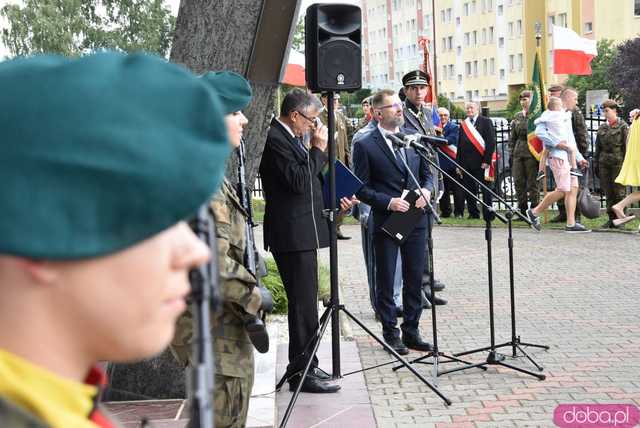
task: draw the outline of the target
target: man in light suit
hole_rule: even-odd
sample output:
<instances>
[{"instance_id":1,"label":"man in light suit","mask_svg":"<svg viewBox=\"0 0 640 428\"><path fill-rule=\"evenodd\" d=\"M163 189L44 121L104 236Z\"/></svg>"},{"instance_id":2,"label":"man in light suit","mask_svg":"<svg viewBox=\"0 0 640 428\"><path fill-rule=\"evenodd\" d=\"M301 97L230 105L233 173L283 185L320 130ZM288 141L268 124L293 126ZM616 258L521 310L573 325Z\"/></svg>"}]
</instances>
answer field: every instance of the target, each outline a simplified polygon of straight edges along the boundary
<instances>
[{"instance_id":1,"label":"man in light suit","mask_svg":"<svg viewBox=\"0 0 640 428\"><path fill-rule=\"evenodd\" d=\"M356 175L363 181L364 185L357 195L360 200L371 206L373 218L373 241L375 249L376 273L376 300L378 313L382 324L384 340L400 354L408 354L408 348L429 352L432 348L429 343L423 341L419 333L418 324L422 310L421 297L422 274L424 267L424 257L426 245L426 215L423 215L415 228L402 244L398 244L380 228L392 212L406 212L410 207L409 203L401 197L404 190L422 192L428 199L433 188L433 178L427 163L412 149L395 150L387 134L398 132L404 122L403 115L403 106L399 98L393 91L383 90L374 95L372 100L374 116L379 125L355 144L353 152ZM398 251L402 253L403 289L403 307L402 340L397 325L396 307L393 298L393 283L396 267ZM411 179L400 157L405 158L410 169L418 181L421 189L417 189ZM416 207L422 208L427 204L421 195L416 202Z\"/></svg>"}]
</instances>

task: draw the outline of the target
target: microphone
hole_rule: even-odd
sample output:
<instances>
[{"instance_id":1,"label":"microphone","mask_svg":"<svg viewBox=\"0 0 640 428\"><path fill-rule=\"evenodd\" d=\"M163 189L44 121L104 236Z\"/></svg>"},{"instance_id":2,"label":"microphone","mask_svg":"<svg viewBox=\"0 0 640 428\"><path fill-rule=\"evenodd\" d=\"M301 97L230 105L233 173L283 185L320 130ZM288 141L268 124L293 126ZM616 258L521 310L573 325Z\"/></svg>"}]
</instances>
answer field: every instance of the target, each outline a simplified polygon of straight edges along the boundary
<instances>
[{"instance_id":1,"label":"microphone","mask_svg":"<svg viewBox=\"0 0 640 428\"><path fill-rule=\"evenodd\" d=\"M400 132L393 135L402 140L405 147L412 147L421 150L429 151L431 149L423 144L427 144L432 146L437 147L445 146L449 144L447 139L439 137L422 135L417 133L408 135Z\"/></svg>"}]
</instances>

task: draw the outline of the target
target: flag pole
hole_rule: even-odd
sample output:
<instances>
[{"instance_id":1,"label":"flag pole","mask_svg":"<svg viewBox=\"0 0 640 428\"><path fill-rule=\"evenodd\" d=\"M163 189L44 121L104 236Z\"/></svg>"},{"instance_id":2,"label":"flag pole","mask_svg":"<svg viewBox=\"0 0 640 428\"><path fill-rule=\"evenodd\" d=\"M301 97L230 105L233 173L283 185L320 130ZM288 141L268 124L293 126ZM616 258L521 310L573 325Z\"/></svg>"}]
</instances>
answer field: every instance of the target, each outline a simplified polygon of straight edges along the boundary
<instances>
[{"instance_id":1,"label":"flag pole","mask_svg":"<svg viewBox=\"0 0 640 428\"><path fill-rule=\"evenodd\" d=\"M540 53L540 49L542 34L542 25L538 20L535 24L536 36L536 53L539 60L541 60ZM547 185L548 181L546 176L543 180L543 197L547 197L548 189ZM545 102L544 89L541 85L539 89L540 93L540 100L542 106ZM548 211L545 209L543 214L544 224L548 223ZM544 82L543 68L541 65L540 70L540 81ZM545 173L547 173L545 164Z\"/></svg>"}]
</instances>

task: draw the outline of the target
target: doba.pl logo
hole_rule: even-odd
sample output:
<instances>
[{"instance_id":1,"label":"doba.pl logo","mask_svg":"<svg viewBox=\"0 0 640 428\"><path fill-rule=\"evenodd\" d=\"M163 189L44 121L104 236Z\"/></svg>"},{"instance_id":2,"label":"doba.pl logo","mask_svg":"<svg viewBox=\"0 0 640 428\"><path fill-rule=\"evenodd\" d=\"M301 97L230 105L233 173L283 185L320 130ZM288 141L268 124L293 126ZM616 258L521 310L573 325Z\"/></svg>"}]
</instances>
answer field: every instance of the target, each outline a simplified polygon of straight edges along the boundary
<instances>
[{"instance_id":1,"label":"doba.pl logo","mask_svg":"<svg viewBox=\"0 0 640 428\"><path fill-rule=\"evenodd\" d=\"M610 427L623 428L631 428L636 426L640 421L640 409L636 406L632 404L562 404L555 409L553 421L558 426L564 428L586 428L590 427L597 428L606 428Z\"/></svg>"}]
</instances>

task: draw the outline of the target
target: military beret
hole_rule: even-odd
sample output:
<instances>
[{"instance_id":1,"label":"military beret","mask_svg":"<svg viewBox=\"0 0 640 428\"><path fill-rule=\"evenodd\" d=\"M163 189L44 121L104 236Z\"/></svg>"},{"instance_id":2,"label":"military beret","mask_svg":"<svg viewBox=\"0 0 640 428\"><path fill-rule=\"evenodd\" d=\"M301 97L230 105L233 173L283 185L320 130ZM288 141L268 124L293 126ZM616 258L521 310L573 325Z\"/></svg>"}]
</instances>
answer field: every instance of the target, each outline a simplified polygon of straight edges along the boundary
<instances>
[{"instance_id":1,"label":"military beret","mask_svg":"<svg viewBox=\"0 0 640 428\"><path fill-rule=\"evenodd\" d=\"M409 72L403 76L402 80L403 86L420 85L428 85L430 81L430 76L422 70L415 70Z\"/></svg>"},{"instance_id":2,"label":"military beret","mask_svg":"<svg viewBox=\"0 0 640 428\"><path fill-rule=\"evenodd\" d=\"M220 100L222 108L224 114L230 114L244 109L249 103L252 97L252 91L250 86L246 79L237 73L226 71L221 71L217 72L207 72L201 77L217 95Z\"/></svg>"},{"instance_id":3,"label":"military beret","mask_svg":"<svg viewBox=\"0 0 640 428\"><path fill-rule=\"evenodd\" d=\"M222 108L219 99L202 80L182 67L146 54L101 53L76 59L47 55L17 59L0 63L0 131L2 135L2 154L0 158L0 254L10 254L39 259L68 260L100 256L119 251L154 235L191 216L215 191L222 179L229 150Z\"/></svg>"}]
</instances>

